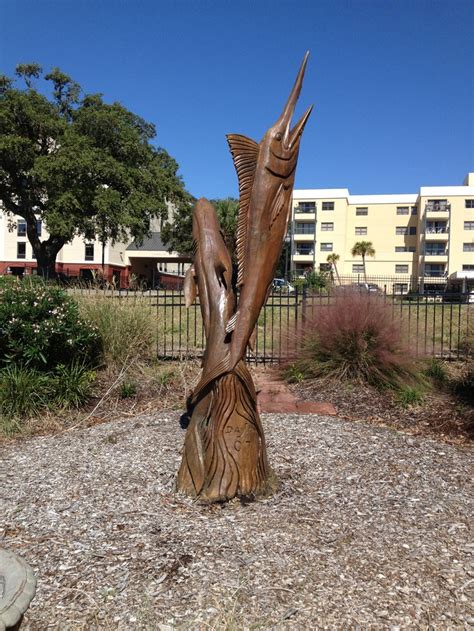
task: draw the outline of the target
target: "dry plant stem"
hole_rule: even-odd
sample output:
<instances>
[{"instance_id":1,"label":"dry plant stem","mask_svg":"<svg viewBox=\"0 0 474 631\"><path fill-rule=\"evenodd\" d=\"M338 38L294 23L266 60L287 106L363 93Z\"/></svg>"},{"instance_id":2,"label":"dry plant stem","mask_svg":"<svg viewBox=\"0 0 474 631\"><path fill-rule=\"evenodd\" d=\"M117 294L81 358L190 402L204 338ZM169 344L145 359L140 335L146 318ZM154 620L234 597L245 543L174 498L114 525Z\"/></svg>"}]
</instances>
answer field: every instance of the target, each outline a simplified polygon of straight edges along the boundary
<instances>
[{"instance_id":1,"label":"dry plant stem","mask_svg":"<svg viewBox=\"0 0 474 631\"><path fill-rule=\"evenodd\" d=\"M118 386L122 382L125 375L130 368L136 360L134 359L129 362L127 357L116 379L112 384L107 390L89 414L88 414L77 423L63 431L67 432L71 431L75 429L82 424L89 420L105 401Z\"/></svg>"}]
</instances>

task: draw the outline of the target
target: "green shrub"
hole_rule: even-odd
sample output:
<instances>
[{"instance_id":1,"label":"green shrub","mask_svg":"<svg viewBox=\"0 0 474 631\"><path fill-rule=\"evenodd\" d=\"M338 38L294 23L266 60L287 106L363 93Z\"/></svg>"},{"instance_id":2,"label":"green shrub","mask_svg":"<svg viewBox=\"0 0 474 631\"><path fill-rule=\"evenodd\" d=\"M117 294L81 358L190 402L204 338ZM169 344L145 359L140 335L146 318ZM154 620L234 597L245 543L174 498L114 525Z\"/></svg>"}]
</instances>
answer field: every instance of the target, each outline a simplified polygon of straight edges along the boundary
<instances>
[{"instance_id":1,"label":"green shrub","mask_svg":"<svg viewBox=\"0 0 474 631\"><path fill-rule=\"evenodd\" d=\"M22 420L40 415L47 410L54 411L66 408L77 408L83 405L91 396L93 384L95 380L95 372L88 370L82 363L74 362L69 365L58 365L53 373L45 373L31 368L10 364L0 372L0 425L5 433L10 433L15 428L20 428Z\"/></svg>"},{"instance_id":2,"label":"green shrub","mask_svg":"<svg viewBox=\"0 0 474 631\"><path fill-rule=\"evenodd\" d=\"M53 398L53 384L51 378L47 375L28 368L12 365L10 365L0 372L0 414L7 419L29 417L38 414L43 410L48 407Z\"/></svg>"},{"instance_id":3,"label":"green shrub","mask_svg":"<svg viewBox=\"0 0 474 631\"><path fill-rule=\"evenodd\" d=\"M424 374L439 383L447 382L448 377L448 373L445 366L443 362L435 358L433 358L429 361L428 365L424 371Z\"/></svg>"},{"instance_id":4,"label":"green shrub","mask_svg":"<svg viewBox=\"0 0 474 631\"><path fill-rule=\"evenodd\" d=\"M291 383L299 383L304 380L304 374L299 370L295 364L291 364L284 370L283 374L286 380Z\"/></svg>"},{"instance_id":5,"label":"green shrub","mask_svg":"<svg viewBox=\"0 0 474 631\"><path fill-rule=\"evenodd\" d=\"M397 402L403 407L408 407L418 405L422 403L424 399L424 394L421 388L419 387L407 385L402 385L397 392L396 397Z\"/></svg>"},{"instance_id":6,"label":"green shrub","mask_svg":"<svg viewBox=\"0 0 474 631\"><path fill-rule=\"evenodd\" d=\"M135 382L129 381L125 381L121 384L120 393L120 397L123 399L131 398L135 396L137 393L137 386Z\"/></svg>"},{"instance_id":7,"label":"green shrub","mask_svg":"<svg viewBox=\"0 0 474 631\"><path fill-rule=\"evenodd\" d=\"M95 366L100 360L101 351L100 338L96 329L80 316L78 305L59 288L27 279L5 287L0 292L0 366L9 364L32 368L40 371L51 372L57 365L68 365L78 360L88 366Z\"/></svg>"},{"instance_id":8,"label":"green shrub","mask_svg":"<svg viewBox=\"0 0 474 631\"><path fill-rule=\"evenodd\" d=\"M69 365L58 365L54 374L50 376L52 384L54 403L60 407L66 407L78 408L85 404L91 395L96 376L95 372L88 369L83 363L76 361Z\"/></svg>"},{"instance_id":9,"label":"green shrub","mask_svg":"<svg viewBox=\"0 0 474 631\"><path fill-rule=\"evenodd\" d=\"M407 381L416 381L416 373L414 361L402 342L401 323L388 305L385 305L382 297L356 292L350 292L336 296L334 301L327 305L318 306L312 318L306 320L298 358L294 363L295 369L299 371L306 377L328 377L336 379L362 381L376 386L397 387Z\"/></svg>"},{"instance_id":10,"label":"green shrub","mask_svg":"<svg viewBox=\"0 0 474 631\"><path fill-rule=\"evenodd\" d=\"M142 298L123 298L111 297L98 294L87 296L82 296L79 301L81 311L88 320L93 323L100 335L106 360L110 364L115 364L120 366L151 355L150 351L155 350L156 313L151 311L149 300Z\"/></svg>"}]
</instances>

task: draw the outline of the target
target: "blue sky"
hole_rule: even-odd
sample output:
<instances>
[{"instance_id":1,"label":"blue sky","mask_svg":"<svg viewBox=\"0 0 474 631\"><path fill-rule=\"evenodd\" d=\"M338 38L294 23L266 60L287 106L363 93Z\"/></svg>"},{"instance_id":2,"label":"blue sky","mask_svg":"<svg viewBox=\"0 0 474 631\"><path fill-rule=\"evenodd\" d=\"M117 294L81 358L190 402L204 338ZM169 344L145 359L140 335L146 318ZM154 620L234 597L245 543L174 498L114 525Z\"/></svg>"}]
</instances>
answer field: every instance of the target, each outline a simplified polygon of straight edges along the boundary
<instances>
[{"instance_id":1,"label":"blue sky","mask_svg":"<svg viewBox=\"0 0 474 631\"><path fill-rule=\"evenodd\" d=\"M297 188L348 187L353 194L417 192L419 186L461 184L467 170L474 170L473 114L474 110L474 3L470 0L310 0L298 1L272 0L176 0L0 0L0 71L11 76L17 62L38 61L48 70L57 65L80 83L86 92L102 92L107 101L117 100L158 127L156 143L166 148L177 160L187 188L194 196L221 197L238 195L237 181L224 134L240 132L259 141L280 113L306 48L311 52L297 116L312 102L315 107L306 128L301 147L296 183Z\"/></svg>"}]
</instances>

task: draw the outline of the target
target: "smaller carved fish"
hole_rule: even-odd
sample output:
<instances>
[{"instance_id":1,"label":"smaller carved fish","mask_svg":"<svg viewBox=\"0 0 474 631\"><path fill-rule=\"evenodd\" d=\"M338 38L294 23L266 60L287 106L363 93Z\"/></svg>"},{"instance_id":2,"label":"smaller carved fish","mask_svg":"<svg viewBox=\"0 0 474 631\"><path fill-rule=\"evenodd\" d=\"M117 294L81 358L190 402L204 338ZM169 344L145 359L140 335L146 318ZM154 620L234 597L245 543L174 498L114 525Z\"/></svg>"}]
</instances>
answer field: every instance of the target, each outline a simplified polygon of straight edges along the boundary
<instances>
[{"instance_id":1,"label":"smaller carved fish","mask_svg":"<svg viewBox=\"0 0 474 631\"><path fill-rule=\"evenodd\" d=\"M207 199L201 198L195 205L193 216L193 237L195 245L194 261L185 278L184 289L186 306L190 306L199 294L201 309L207 342L203 378L222 360L228 355L229 347L225 340L226 336L226 328L234 310L234 296L231 285L232 277L232 262L221 232L215 209Z\"/></svg>"}]
</instances>

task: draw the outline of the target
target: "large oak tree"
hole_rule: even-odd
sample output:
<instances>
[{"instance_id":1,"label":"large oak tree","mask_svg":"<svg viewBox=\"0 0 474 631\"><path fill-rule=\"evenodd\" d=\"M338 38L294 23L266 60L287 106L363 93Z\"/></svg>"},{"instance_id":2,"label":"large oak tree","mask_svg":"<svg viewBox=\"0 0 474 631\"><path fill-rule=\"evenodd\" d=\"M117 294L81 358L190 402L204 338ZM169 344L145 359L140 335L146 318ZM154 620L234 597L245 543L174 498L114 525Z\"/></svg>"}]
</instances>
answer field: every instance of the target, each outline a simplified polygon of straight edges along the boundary
<instances>
[{"instance_id":1,"label":"large oak tree","mask_svg":"<svg viewBox=\"0 0 474 631\"><path fill-rule=\"evenodd\" d=\"M100 94L83 94L79 85L57 68L43 76L41 67L33 62L16 67L17 80L24 82L19 87L8 77L0 77L0 200L12 223L16 214L26 221L28 237L37 260L39 273L48 277L54 276L56 257L61 248L77 235L89 240L110 241L135 239L139 241L149 232L151 219L157 217L166 218L168 214L167 201L178 207L189 205L189 197L178 174L178 163L163 149L150 144L156 134L155 127L118 103L106 104ZM49 236L41 241L36 229L36 218L42 219ZM52 89L49 98L34 87L39 79Z\"/></svg>"}]
</instances>

